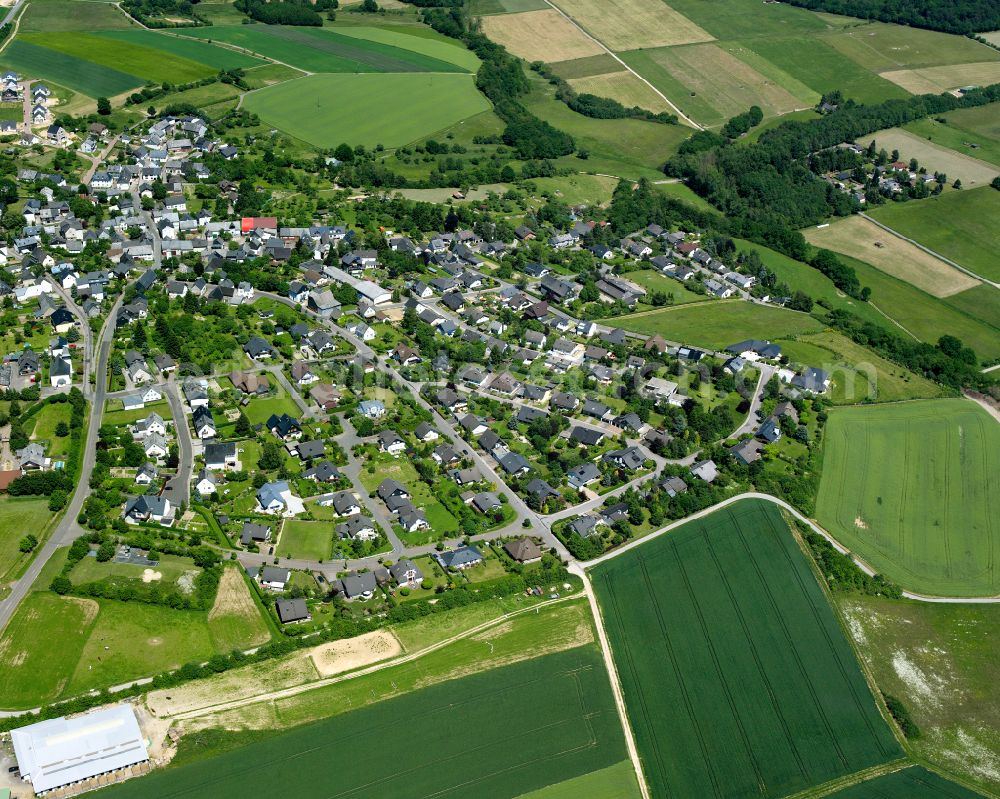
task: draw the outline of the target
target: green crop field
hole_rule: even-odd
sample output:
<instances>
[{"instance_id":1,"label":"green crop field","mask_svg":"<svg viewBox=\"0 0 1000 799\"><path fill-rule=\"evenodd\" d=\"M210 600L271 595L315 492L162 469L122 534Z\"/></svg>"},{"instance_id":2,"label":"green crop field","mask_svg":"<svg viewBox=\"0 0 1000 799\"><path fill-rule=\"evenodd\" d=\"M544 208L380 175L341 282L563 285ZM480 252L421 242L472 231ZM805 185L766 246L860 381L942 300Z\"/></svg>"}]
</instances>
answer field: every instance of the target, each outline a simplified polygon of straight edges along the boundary
<instances>
[{"instance_id":1,"label":"green crop field","mask_svg":"<svg viewBox=\"0 0 1000 799\"><path fill-rule=\"evenodd\" d=\"M18 36L0 53L0 67L12 69L31 76L38 76L92 97L103 96L111 97L142 86L143 80L131 74L84 59L30 43Z\"/></svg>"},{"instance_id":2,"label":"green crop field","mask_svg":"<svg viewBox=\"0 0 1000 799\"><path fill-rule=\"evenodd\" d=\"M480 63L476 55L455 40L441 36L428 27L412 25L390 25L375 27L364 25L339 25L323 29L341 35L383 44L424 55L459 66L470 72L476 71Z\"/></svg>"},{"instance_id":3,"label":"green crop field","mask_svg":"<svg viewBox=\"0 0 1000 799\"><path fill-rule=\"evenodd\" d=\"M315 560L329 560L332 551L333 525L329 522L298 520L286 520L283 525L276 551L278 556L296 559Z\"/></svg>"},{"instance_id":4,"label":"green crop field","mask_svg":"<svg viewBox=\"0 0 1000 799\"><path fill-rule=\"evenodd\" d=\"M472 75L407 73L403 74L337 74L315 75L277 85L246 95L243 107L259 115L266 123L285 130L294 130L296 136L316 146L331 147L341 143L399 147L488 109L489 103L476 89Z\"/></svg>"},{"instance_id":5,"label":"green crop field","mask_svg":"<svg viewBox=\"0 0 1000 799\"><path fill-rule=\"evenodd\" d=\"M910 767L881 776L827 795L827 799L982 799L980 795L919 766Z\"/></svg>"},{"instance_id":6,"label":"green crop field","mask_svg":"<svg viewBox=\"0 0 1000 799\"><path fill-rule=\"evenodd\" d=\"M374 39L326 28L299 28L287 26L238 26L186 29L183 35L235 44L300 69L316 72L469 72L469 60L443 51L451 60L430 55L424 52L399 46L399 36L376 34ZM425 49L429 52L442 53L441 42L430 41ZM414 40L412 48L420 47L423 40L410 35L404 41Z\"/></svg>"},{"instance_id":7,"label":"green crop field","mask_svg":"<svg viewBox=\"0 0 1000 799\"><path fill-rule=\"evenodd\" d=\"M977 189L951 192L917 202L891 203L871 209L869 215L895 230L989 280L1000 281L1000 261L997 257L1000 244L1000 191L985 186Z\"/></svg>"},{"instance_id":8,"label":"green crop field","mask_svg":"<svg viewBox=\"0 0 1000 799\"><path fill-rule=\"evenodd\" d=\"M1000 488L1000 425L970 400L935 400L890 406L837 409L830 413L826 436L822 478L816 508L817 518L844 544L889 577L909 589L923 593L960 596L995 594L1000 590L1000 569L993 559L995 550L1000 548L1000 525L991 507Z\"/></svg>"},{"instance_id":9,"label":"green crop field","mask_svg":"<svg viewBox=\"0 0 1000 799\"><path fill-rule=\"evenodd\" d=\"M519 799L579 799L579 797L593 797L597 799L637 799L641 796L632 762L627 760L615 765L522 795Z\"/></svg>"},{"instance_id":10,"label":"green crop field","mask_svg":"<svg viewBox=\"0 0 1000 799\"><path fill-rule=\"evenodd\" d=\"M593 577L648 783L654 796L782 797L901 756L902 751L882 715L827 598L778 509L771 502L745 501L664 535L594 568Z\"/></svg>"},{"instance_id":11,"label":"green crop field","mask_svg":"<svg viewBox=\"0 0 1000 799\"><path fill-rule=\"evenodd\" d=\"M749 338L771 339L792 337L800 334L820 331L824 325L809 315L776 307L751 304L741 300L715 300L615 318L606 323L629 330L650 335L659 334L668 340L685 342L691 345L715 349L725 347L737 341Z\"/></svg>"},{"instance_id":12,"label":"green crop field","mask_svg":"<svg viewBox=\"0 0 1000 799\"><path fill-rule=\"evenodd\" d=\"M48 500L44 498L1 496L0 501L0 587L13 578L29 563L34 555L19 552L19 544L26 534L33 533L41 542L54 521L54 514L48 510Z\"/></svg>"},{"instance_id":13,"label":"green crop field","mask_svg":"<svg viewBox=\"0 0 1000 799\"><path fill-rule=\"evenodd\" d=\"M18 28L20 32L83 31L121 29L138 29L138 26L111 2L90 2L86 0L32 0L24 11Z\"/></svg>"},{"instance_id":14,"label":"green crop field","mask_svg":"<svg viewBox=\"0 0 1000 799\"><path fill-rule=\"evenodd\" d=\"M388 796L495 799L507 799L613 765L625 759L625 747L607 675L598 649L589 645L436 685L336 717L306 725L249 745L106 789L99 795L115 799L152 796L193 797L211 794L219 799L280 792L285 795ZM294 763L294 768L275 767Z\"/></svg>"},{"instance_id":15,"label":"green crop field","mask_svg":"<svg viewBox=\"0 0 1000 799\"><path fill-rule=\"evenodd\" d=\"M118 69L142 80L183 83L208 77L218 70L210 66L184 57L177 56L166 50L138 44L131 41L88 33L62 32L25 34L19 37L22 42L50 50L59 55L72 57L110 69Z\"/></svg>"},{"instance_id":16,"label":"green crop field","mask_svg":"<svg viewBox=\"0 0 1000 799\"><path fill-rule=\"evenodd\" d=\"M825 35L824 39L861 66L876 72L892 71L902 69L915 69L949 64L976 63L1000 60L1000 54L968 38L914 27L874 22Z\"/></svg>"},{"instance_id":17,"label":"green crop field","mask_svg":"<svg viewBox=\"0 0 1000 799\"><path fill-rule=\"evenodd\" d=\"M819 16L808 11L783 4L763 5L753 0L714 0L710 4L699 0L670 0L670 6L706 30L718 39L723 40L746 37L766 37L799 33L812 33L824 31L829 27Z\"/></svg>"},{"instance_id":18,"label":"green crop field","mask_svg":"<svg viewBox=\"0 0 1000 799\"><path fill-rule=\"evenodd\" d=\"M215 70L238 68L250 68L263 65L265 61L234 50L174 35L170 35L149 30L121 30L117 31L104 31L97 34L102 38L109 38L129 44L160 51L175 57L205 65Z\"/></svg>"}]
</instances>

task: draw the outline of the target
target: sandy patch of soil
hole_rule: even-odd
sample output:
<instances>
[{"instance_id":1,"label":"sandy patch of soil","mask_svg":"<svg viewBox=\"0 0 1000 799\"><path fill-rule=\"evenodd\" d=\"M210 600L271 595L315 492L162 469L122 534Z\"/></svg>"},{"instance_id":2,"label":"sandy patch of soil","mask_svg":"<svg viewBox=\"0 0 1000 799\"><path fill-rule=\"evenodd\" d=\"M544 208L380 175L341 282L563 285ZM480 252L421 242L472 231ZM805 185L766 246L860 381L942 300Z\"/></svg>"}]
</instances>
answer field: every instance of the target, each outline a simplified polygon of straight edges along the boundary
<instances>
[{"instance_id":1,"label":"sandy patch of soil","mask_svg":"<svg viewBox=\"0 0 1000 799\"><path fill-rule=\"evenodd\" d=\"M402 654L402 647L395 635L386 630L380 630L352 638L330 642L317 647L311 650L310 656L321 677L326 677L363 667L382 660Z\"/></svg>"},{"instance_id":2,"label":"sandy patch of soil","mask_svg":"<svg viewBox=\"0 0 1000 799\"><path fill-rule=\"evenodd\" d=\"M162 573L149 568L145 568L142 575L142 583L149 583L163 579L162 578Z\"/></svg>"}]
</instances>

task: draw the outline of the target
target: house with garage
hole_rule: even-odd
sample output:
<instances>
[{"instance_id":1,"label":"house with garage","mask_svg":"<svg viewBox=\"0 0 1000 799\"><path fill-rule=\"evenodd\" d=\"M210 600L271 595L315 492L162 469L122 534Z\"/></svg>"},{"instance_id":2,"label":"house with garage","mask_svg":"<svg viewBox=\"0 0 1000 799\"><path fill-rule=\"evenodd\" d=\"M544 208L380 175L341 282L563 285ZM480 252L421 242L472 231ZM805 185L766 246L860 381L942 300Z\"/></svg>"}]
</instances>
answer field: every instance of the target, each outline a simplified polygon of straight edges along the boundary
<instances>
[{"instance_id":1,"label":"house with garage","mask_svg":"<svg viewBox=\"0 0 1000 799\"><path fill-rule=\"evenodd\" d=\"M378 537L379 533L373 521L367 516L358 514L345 519L345 521L336 525L335 530L336 534L342 538L361 541L375 541Z\"/></svg>"},{"instance_id":2,"label":"house with garage","mask_svg":"<svg viewBox=\"0 0 1000 799\"><path fill-rule=\"evenodd\" d=\"M473 545L461 547L455 550L436 553L435 558L445 571L452 570L460 571L477 565L483 562L484 559L482 553Z\"/></svg>"},{"instance_id":3,"label":"house with garage","mask_svg":"<svg viewBox=\"0 0 1000 799\"><path fill-rule=\"evenodd\" d=\"M216 471L225 471L237 469L239 465L237 454L237 446L235 442L213 443L204 444L204 457L206 464L206 468Z\"/></svg>"},{"instance_id":4,"label":"house with garage","mask_svg":"<svg viewBox=\"0 0 1000 799\"><path fill-rule=\"evenodd\" d=\"M263 544L269 542L272 536L272 529L270 526L249 522L244 522L241 532L240 541L243 546L248 546L256 544Z\"/></svg>"}]
</instances>

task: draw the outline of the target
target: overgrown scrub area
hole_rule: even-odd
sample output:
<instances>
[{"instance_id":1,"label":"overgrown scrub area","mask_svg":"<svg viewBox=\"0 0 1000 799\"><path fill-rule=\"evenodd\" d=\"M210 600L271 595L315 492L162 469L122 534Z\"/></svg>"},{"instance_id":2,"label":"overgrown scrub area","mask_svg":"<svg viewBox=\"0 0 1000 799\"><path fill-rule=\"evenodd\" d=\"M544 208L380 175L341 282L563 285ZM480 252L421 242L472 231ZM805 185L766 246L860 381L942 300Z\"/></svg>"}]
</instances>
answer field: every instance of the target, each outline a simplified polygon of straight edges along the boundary
<instances>
[{"instance_id":1,"label":"overgrown scrub area","mask_svg":"<svg viewBox=\"0 0 1000 799\"><path fill-rule=\"evenodd\" d=\"M779 511L772 503L745 501L659 537L593 569L593 578L652 795L780 797L898 758L903 753L880 711L824 592Z\"/></svg>"}]
</instances>

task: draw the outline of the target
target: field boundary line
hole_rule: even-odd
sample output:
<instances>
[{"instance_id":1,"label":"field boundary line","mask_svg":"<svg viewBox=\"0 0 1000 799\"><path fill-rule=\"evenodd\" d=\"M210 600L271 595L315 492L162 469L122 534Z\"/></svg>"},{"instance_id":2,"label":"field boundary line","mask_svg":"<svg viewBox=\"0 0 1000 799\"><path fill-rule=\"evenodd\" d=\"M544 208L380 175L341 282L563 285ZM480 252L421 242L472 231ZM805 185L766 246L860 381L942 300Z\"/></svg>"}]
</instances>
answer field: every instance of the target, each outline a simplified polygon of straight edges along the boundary
<instances>
[{"instance_id":1,"label":"field boundary line","mask_svg":"<svg viewBox=\"0 0 1000 799\"><path fill-rule=\"evenodd\" d=\"M571 562L568 567L570 572L580 577L583 583L583 588L591 610L601 649L627 748L637 779L642 799L651 799L651 797L642 766L630 720L626 710L623 691L607 634L604 626L600 608L589 577L577 562Z\"/></svg>"},{"instance_id":2,"label":"field boundary line","mask_svg":"<svg viewBox=\"0 0 1000 799\"><path fill-rule=\"evenodd\" d=\"M552 0L544 0L548 5L578 29L588 38L594 42L623 67L627 71L645 84L668 104L679 117L696 130L704 130L705 128L685 114L661 91L647 79L637 72L601 41L587 31L582 25L556 5Z\"/></svg>"},{"instance_id":3,"label":"field boundary line","mask_svg":"<svg viewBox=\"0 0 1000 799\"><path fill-rule=\"evenodd\" d=\"M991 286L996 289L1000 289L1000 282L990 280L957 263L924 245L910 238L863 212L859 212L858 215L894 236L912 245L943 262L978 280L982 283Z\"/></svg>"},{"instance_id":4,"label":"field boundary line","mask_svg":"<svg viewBox=\"0 0 1000 799\"><path fill-rule=\"evenodd\" d=\"M669 524L642 537L628 542L619 548L593 559L572 564L583 570L587 570L616 557L660 536L670 532L685 524L706 517L719 510L741 501L751 499L763 500L776 504L830 543L839 553L850 556L856 566L869 576L874 576L879 573L869 564L842 544L833 535L793 506L780 498L760 492L745 492L729 498ZM1000 595L960 597L923 594L903 589L902 594L905 598L923 602L947 604L1000 604Z\"/></svg>"},{"instance_id":5,"label":"field boundary line","mask_svg":"<svg viewBox=\"0 0 1000 799\"><path fill-rule=\"evenodd\" d=\"M819 799L842 789L862 784L873 779L898 772L916 765L913 761L905 757L890 762L874 766L833 779L818 786L813 786L802 791L784 797L784 799Z\"/></svg>"}]
</instances>

